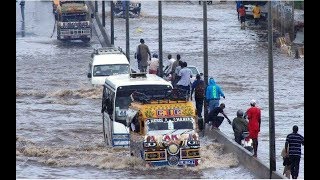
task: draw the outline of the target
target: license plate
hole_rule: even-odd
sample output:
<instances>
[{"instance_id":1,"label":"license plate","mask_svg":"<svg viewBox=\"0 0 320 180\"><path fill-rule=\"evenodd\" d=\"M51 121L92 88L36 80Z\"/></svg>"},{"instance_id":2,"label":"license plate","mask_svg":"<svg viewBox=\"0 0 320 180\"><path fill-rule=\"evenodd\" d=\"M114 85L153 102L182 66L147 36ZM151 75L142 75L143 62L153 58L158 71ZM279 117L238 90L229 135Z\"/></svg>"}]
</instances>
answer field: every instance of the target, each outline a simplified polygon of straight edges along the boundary
<instances>
[{"instance_id":1,"label":"license plate","mask_svg":"<svg viewBox=\"0 0 320 180\"><path fill-rule=\"evenodd\" d=\"M179 165L195 165L195 160L180 160L178 164Z\"/></svg>"}]
</instances>

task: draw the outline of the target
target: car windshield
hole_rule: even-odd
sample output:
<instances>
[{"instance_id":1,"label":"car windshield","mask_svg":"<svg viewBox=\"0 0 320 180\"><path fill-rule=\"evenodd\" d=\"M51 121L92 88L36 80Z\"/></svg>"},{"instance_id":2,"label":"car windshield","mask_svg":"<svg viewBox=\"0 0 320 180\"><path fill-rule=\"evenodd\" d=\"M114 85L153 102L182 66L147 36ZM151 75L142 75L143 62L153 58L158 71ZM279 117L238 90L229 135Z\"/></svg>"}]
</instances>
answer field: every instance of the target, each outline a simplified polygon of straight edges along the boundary
<instances>
[{"instance_id":1,"label":"car windshield","mask_svg":"<svg viewBox=\"0 0 320 180\"><path fill-rule=\"evenodd\" d=\"M65 22L71 22L84 21L88 21L87 19L87 15L85 14L80 15L78 14L67 14L69 15L64 15L62 21Z\"/></svg>"},{"instance_id":2,"label":"car windshield","mask_svg":"<svg viewBox=\"0 0 320 180\"><path fill-rule=\"evenodd\" d=\"M191 117L177 117L175 118L169 118L153 119L149 119L146 121L147 129L148 131L163 130L170 130L189 129L194 129L194 119Z\"/></svg>"},{"instance_id":3,"label":"car windshield","mask_svg":"<svg viewBox=\"0 0 320 180\"><path fill-rule=\"evenodd\" d=\"M128 74L130 73L130 69L128 64L112 64L110 65L98 65L94 66L93 72L93 76L106 76L118 74Z\"/></svg>"}]
</instances>

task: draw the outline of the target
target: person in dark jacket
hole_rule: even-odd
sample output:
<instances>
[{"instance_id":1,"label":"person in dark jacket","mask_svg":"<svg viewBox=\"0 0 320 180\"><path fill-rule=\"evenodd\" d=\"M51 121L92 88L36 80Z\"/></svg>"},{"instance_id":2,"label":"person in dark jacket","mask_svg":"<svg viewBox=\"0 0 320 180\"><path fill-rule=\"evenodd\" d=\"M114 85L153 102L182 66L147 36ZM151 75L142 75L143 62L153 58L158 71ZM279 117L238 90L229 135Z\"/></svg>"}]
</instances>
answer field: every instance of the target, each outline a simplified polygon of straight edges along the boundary
<instances>
[{"instance_id":1,"label":"person in dark jacket","mask_svg":"<svg viewBox=\"0 0 320 180\"><path fill-rule=\"evenodd\" d=\"M223 109L225 108L225 104L223 103L221 103L220 106L216 107L211 111L209 112L208 117L209 124L211 124L211 129L214 128L219 130L219 126L220 126L224 119L224 117L227 119L229 124L231 124L231 121L230 120L224 112ZM224 116L218 116L218 115L220 113Z\"/></svg>"},{"instance_id":2,"label":"person in dark jacket","mask_svg":"<svg viewBox=\"0 0 320 180\"><path fill-rule=\"evenodd\" d=\"M194 91L195 93L195 95L194 96L196 105L197 115L198 117L202 117L202 111L203 107L204 95L205 84L203 80L201 80L201 78L200 74L197 74L196 76L196 80L193 82L191 91L191 95L190 96L192 101L192 96Z\"/></svg>"},{"instance_id":3,"label":"person in dark jacket","mask_svg":"<svg viewBox=\"0 0 320 180\"><path fill-rule=\"evenodd\" d=\"M241 141L243 138L242 133L248 131L248 123L243 117L244 114L242 110L238 110L236 114L237 114L237 117L233 119L232 123L232 127L234 132L235 140L239 145L241 145Z\"/></svg>"}]
</instances>

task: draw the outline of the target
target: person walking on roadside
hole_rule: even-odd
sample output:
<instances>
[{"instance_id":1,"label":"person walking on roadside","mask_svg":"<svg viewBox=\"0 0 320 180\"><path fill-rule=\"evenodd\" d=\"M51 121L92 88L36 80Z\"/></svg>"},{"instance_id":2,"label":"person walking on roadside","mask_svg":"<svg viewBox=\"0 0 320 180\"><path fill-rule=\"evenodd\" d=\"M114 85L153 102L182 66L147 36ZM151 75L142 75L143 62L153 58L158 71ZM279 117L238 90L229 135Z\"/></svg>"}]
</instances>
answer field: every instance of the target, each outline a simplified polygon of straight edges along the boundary
<instances>
[{"instance_id":1,"label":"person walking on roadside","mask_svg":"<svg viewBox=\"0 0 320 180\"><path fill-rule=\"evenodd\" d=\"M247 120L243 118L244 113L243 112L242 110L238 110L236 114L237 116L237 117L233 119L232 123L232 127L234 132L235 141L240 145L241 145L241 141L243 138L242 134L244 133L242 132L247 132L248 130L248 124Z\"/></svg>"},{"instance_id":2,"label":"person walking on roadside","mask_svg":"<svg viewBox=\"0 0 320 180\"><path fill-rule=\"evenodd\" d=\"M152 56L151 61L149 63L149 74L154 74L158 75L159 71L158 70L159 66L159 62L158 55L154 53Z\"/></svg>"},{"instance_id":3,"label":"person walking on roadside","mask_svg":"<svg viewBox=\"0 0 320 180\"><path fill-rule=\"evenodd\" d=\"M216 107L211 111L209 113L207 117L207 121L208 121L211 128L210 129L214 128L218 130L219 130L219 127L222 123L224 119L224 117L227 119L229 124L231 124L231 121L230 120L224 112L223 109L225 108L225 104L223 103L221 103L220 106ZM220 113L224 116L218 116L218 115Z\"/></svg>"},{"instance_id":4,"label":"person walking on roadside","mask_svg":"<svg viewBox=\"0 0 320 180\"><path fill-rule=\"evenodd\" d=\"M256 106L256 102L254 99L250 101L250 106L251 106L246 112L244 116L245 118L247 117L249 121L248 126L249 135L248 137L252 139L253 143L253 148L254 152L253 156L256 157L257 157L258 143L258 133L260 132L261 118L261 109Z\"/></svg>"},{"instance_id":5,"label":"person walking on roadside","mask_svg":"<svg viewBox=\"0 0 320 180\"><path fill-rule=\"evenodd\" d=\"M191 95L190 96L192 101L192 96L194 91L195 92L194 99L195 99L197 115L200 119L202 117L202 113L203 105L205 90L205 84L203 80L201 80L201 78L200 74L197 74L196 76L196 80L193 82L191 91Z\"/></svg>"},{"instance_id":6,"label":"person walking on roadside","mask_svg":"<svg viewBox=\"0 0 320 180\"><path fill-rule=\"evenodd\" d=\"M238 17L238 20L240 20L239 11L238 11L241 5L241 1L235 1L236 3L236 9Z\"/></svg>"},{"instance_id":7,"label":"person walking on roadside","mask_svg":"<svg viewBox=\"0 0 320 180\"><path fill-rule=\"evenodd\" d=\"M238 10L239 15L240 15L241 29L244 29L245 27L245 19L246 13L244 5L241 4L239 9Z\"/></svg>"},{"instance_id":8,"label":"person walking on roadside","mask_svg":"<svg viewBox=\"0 0 320 180\"><path fill-rule=\"evenodd\" d=\"M151 60L151 55L150 51L148 47L145 43L144 39L140 39L140 43L142 44L138 45L136 53L136 58L138 62L138 68L140 71L141 72L146 72L148 64L148 60Z\"/></svg>"},{"instance_id":9,"label":"person walking on roadside","mask_svg":"<svg viewBox=\"0 0 320 180\"><path fill-rule=\"evenodd\" d=\"M252 10L255 23L255 25L258 25L260 19L261 13L261 9L258 3L256 3L256 4Z\"/></svg>"},{"instance_id":10,"label":"person walking on roadside","mask_svg":"<svg viewBox=\"0 0 320 180\"><path fill-rule=\"evenodd\" d=\"M182 65L182 69L180 70L178 75L181 77L179 81L177 83L178 88L183 89L187 91L188 98L189 98L190 90L190 86L191 82L190 78L192 78L192 71L188 68L187 67L187 62L183 62Z\"/></svg>"},{"instance_id":11,"label":"person walking on roadside","mask_svg":"<svg viewBox=\"0 0 320 180\"><path fill-rule=\"evenodd\" d=\"M206 100L209 106L209 112L213 110L213 108L218 107L220 102L220 96L224 98L225 98L225 96L222 90L219 85L216 84L215 80L211 77L208 84L209 84L206 89L206 95L205 93Z\"/></svg>"},{"instance_id":12,"label":"person walking on roadside","mask_svg":"<svg viewBox=\"0 0 320 180\"><path fill-rule=\"evenodd\" d=\"M298 126L296 125L294 125L292 129L293 129L293 132L288 135L287 134L285 145L285 151L288 152L289 152L289 157L291 164L291 173L292 179L297 179L299 172L299 167L301 155L301 145L304 145L304 138L302 135L298 134Z\"/></svg>"}]
</instances>

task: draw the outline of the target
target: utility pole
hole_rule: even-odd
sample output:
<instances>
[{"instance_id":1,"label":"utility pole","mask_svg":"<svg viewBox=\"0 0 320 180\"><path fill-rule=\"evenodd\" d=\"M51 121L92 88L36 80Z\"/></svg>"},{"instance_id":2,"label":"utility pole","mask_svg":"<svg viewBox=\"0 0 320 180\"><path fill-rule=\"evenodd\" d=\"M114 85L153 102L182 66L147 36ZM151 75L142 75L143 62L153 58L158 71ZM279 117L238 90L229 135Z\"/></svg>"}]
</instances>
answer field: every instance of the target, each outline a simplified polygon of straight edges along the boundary
<instances>
[{"instance_id":1,"label":"utility pole","mask_svg":"<svg viewBox=\"0 0 320 180\"><path fill-rule=\"evenodd\" d=\"M207 32L207 2L205 1L203 1L203 36L204 36L203 40L204 48L203 50L204 54L204 68L203 66L204 72L204 77L205 87L207 87L208 83L208 49ZM203 128L203 135L204 137L205 128L205 124L208 113L208 105L205 99L204 102L204 111Z\"/></svg>"},{"instance_id":2,"label":"utility pole","mask_svg":"<svg viewBox=\"0 0 320 180\"><path fill-rule=\"evenodd\" d=\"M162 45L162 4L161 0L159 0L158 3L158 21L159 29L158 27L159 31L159 73L160 77L163 77L163 62Z\"/></svg>"},{"instance_id":3,"label":"utility pole","mask_svg":"<svg viewBox=\"0 0 320 180\"><path fill-rule=\"evenodd\" d=\"M98 1L96 0L95 3L95 12L98 12Z\"/></svg>"},{"instance_id":4,"label":"utility pole","mask_svg":"<svg viewBox=\"0 0 320 180\"><path fill-rule=\"evenodd\" d=\"M103 0L102 3L102 26L105 27L105 1Z\"/></svg>"},{"instance_id":5,"label":"utility pole","mask_svg":"<svg viewBox=\"0 0 320 180\"><path fill-rule=\"evenodd\" d=\"M130 46L129 40L130 36L129 38L129 1L125 1L126 5L125 3L126 7L125 5L126 9L125 7L126 24L126 55L129 62L130 62L130 49L128 48L130 48L129 44Z\"/></svg>"},{"instance_id":6,"label":"utility pole","mask_svg":"<svg viewBox=\"0 0 320 180\"><path fill-rule=\"evenodd\" d=\"M273 52L272 54L273 46L273 42L272 19L271 2L273 1L269 1L268 4L268 70L269 98L269 140L270 170L270 180L272 177L272 171L276 171L276 165L275 146L275 128L274 107L274 90L273 61Z\"/></svg>"},{"instance_id":7,"label":"utility pole","mask_svg":"<svg viewBox=\"0 0 320 180\"><path fill-rule=\"evenodd\" d=\"M114 45L114 5L113 1L110 1L111 13L111 45Z\"/></svg>"}]
</instances>

